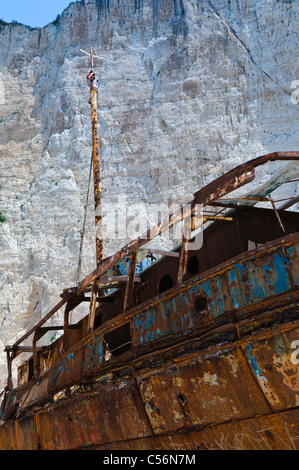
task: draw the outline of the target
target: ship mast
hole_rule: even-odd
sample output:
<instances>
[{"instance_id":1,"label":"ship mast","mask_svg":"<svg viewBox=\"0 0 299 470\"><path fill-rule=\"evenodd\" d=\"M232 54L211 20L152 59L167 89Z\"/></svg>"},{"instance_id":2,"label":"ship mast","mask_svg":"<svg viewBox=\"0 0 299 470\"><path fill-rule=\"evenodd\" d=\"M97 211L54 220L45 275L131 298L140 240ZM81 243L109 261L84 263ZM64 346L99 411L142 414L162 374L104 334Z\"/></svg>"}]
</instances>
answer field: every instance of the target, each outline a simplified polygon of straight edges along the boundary
<instances>
[{"instance_id":1,"label":"ship mast","mask_svg":"<svg viewBox=\"0 0 299 470\"><path fill-rule=\"evenodd\" d=\"M90 47L90 54L80 49L81 51L90 56L90 71L87 76L90 83L90 98L89 103L91 107L92 140L92 157L93 169L94 191L95 223L96 249L96 262L98 268L101 263L104 256L103 231L102 224L102 202L101 179L100 156L100 152L98 126L98 78L93 69L93 61L94 57L101 59L101 57L94 56L92 47ZM95 315L97 299L97 293L99 281L97 279L93 284L91 293L90 308L88 324L88 332L92 331L94 326Z\"/></svg>"},{"instance_id":2,"label":"ship mast","mask_svg":"<svg viewBox=\"0 0 299 470\"><path fill-rule=\"evenodd\" d=\"M96 256L97 268L103 259L104 249L102 227L102 202L101 179L100 156L98 124L98 108L97 104L98 98L97 99L98 91L98 78L93 69L93 50L90 46L90 59L91 69L86 78L90 81L90 97L91 113L92 135L92 155L93 169L94 191L95 221L96 249Z\"/></svg>"}]
</instances>

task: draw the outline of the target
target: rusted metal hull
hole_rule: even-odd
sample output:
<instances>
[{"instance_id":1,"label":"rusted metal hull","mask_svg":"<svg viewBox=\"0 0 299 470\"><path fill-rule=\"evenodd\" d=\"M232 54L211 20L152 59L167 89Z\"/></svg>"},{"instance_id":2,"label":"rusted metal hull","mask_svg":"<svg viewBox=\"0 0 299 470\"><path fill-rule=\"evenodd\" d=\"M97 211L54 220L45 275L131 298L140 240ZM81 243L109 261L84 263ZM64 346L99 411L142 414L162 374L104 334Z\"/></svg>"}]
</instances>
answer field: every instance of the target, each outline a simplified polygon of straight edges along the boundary
<instances>
[{"instance_id":1,"label":"rusted metal hull","mask_svg":"<svg viewBox=\"0 0 299 470\"><path fill-rule=\"evenodd\" d=\"M299 447L299 386L298 361L294 360L292 346L299 338L299 278L298 233L274 242L268 246L240 256L165 293L165 295L133 309L89 335L55 360L54 364L35 380L10 392L0 428L0 449L153 449L157 448L194 450L203 448L244 449L290 449ZM105 361L103 353L105 336L110 332L119 330L125 325L130 325L133 349L110 361ZM201 313L197 311L196 297L205 294L212 300ZM13 415L18 405L18 416Z\"/></svg>"},{"instance_id":2,"label":"rusted metal hull","mask_svg":"<svg viewBox=\"0 0 299 470\"><path fill-rule=\"evenodd\" d=\"M179 450L254 450L299 450L298 442L299 428L299 410L293 410L260 417L256 417L242 421L210 426L200 430L192 431L184 431L180 433L151 437L140 438L96 445L89 447L80 447L76 449L112 450ZM26 418L16 424L9 422L4 424L5 436L2 440L2 450L39 450L68 449L64 446L66 439L62 443L61 436L65 429L56 430L56 436L52 436L49 444L36 432L33 420Z\"/></svg>"},{"instance_id":3,"label":"rusted metal hull","mask_svg":"<svg viewBox=\"0 0 299 470\"><path fill-rule=\"evenodd\" d=\"M287 308L298 300L299 268L299 233L274 242L268 246L240 256L210 271L166 292L163 296L159 296L133 308L115 319L106 322L102 327L88 335L78 342L65 353L53 358L45 360L46 369L38 378L13 391L10 401L14 406L14 396L23 409L51 399L58 391L85 381L89 381L109 371L118 362L117 358L107 362L105 356L105 343L109 335L114 335L117 340L126 330L126 336L130 338L131 350L123 355L121 362L131 362L161 348L172 348L180 344L185 344L187 340L216 332L218 328L237 328L238 332L246 325L253 315L262 315L262 323L259 327L286 319L292 310ZM201 303L206 299L207 304L202 310ZM9 410L2 418L9 417Z\"/></svg>"},{"instance_id":4,"label":"rusted metal hull","mask_svg":"<svg viewBox=\"0 0 299 470\"><path fill-rule=\"evenodd\" d=\"M192 346L196 349L183 356L179 350L173 351L174 357L165 356L168 361L158 366L161 356L150 356L141 364L136 363L113 371L94 383L90 390L77 391L70 396L36 409L21 419L4 422L0 427L0 439L1 449L38 449L51 450L92 448L97 449L177 449L181 450L216 449L299 449L299 401L298 394L299 384L298 365L292 364L290 344L299 336L299 321L257 331L239 340L220 345L215 345L200 350L200 341Z\"/></svg>"}]
</instances>

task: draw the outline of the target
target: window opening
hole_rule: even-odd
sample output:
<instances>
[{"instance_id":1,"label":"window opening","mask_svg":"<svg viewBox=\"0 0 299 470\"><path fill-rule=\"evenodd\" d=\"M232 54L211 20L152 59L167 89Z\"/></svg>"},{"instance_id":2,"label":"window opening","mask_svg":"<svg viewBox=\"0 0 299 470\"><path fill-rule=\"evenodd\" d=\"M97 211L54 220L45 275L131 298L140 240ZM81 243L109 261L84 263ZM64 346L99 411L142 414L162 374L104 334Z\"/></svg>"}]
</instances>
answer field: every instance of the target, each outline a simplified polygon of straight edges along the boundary
<instances>
[{"instance_id":1,"label":"window opening","mask_svg":"<svg viewBox=\"0 0 299 470\"><path fill-rule=\"evenodd\" d=\"M187 267L188 272L192 275L195 275L199 273L199 263L197 257L198 256L194 256L189 259Z\"/></svg>"},{"instance_id":2,"label":"window opening","mask_svg":"<svg viewBox=\"0 0 299 470\"><path fill-rule=\"evenodd\" d=\"M159 293L160 293L164 292L172 287L173 287L173 283L172 278L168 275L164 275L160 281L159 286Z\"/></svg>"},{"instance_id":3,"label":"window opening","mask_svg":"<svg viewBox=\"0 0 299 470\"><path fill-rule=\"evenodd\" d=\"M109 350L113 357L118 356L131 349L131 339L130 324L129 322L109 332L104 335L104 342L106 342L108 346Z\"/></svg>"}]
</instances>

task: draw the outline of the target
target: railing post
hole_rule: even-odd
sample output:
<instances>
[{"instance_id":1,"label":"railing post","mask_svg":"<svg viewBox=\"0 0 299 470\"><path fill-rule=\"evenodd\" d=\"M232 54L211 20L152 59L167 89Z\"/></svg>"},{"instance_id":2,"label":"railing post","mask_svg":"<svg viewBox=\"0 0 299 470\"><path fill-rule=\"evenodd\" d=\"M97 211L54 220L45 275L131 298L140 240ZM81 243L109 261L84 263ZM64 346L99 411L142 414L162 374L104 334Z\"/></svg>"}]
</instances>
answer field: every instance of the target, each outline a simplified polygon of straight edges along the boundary
<instances>
[{"instance_id":1,"label":"railing post","mask_svg":"<svg viewBox=\"0 0 299 470\"><path fill-rule=\"evenodd\" d=\"M64 312L64 325L63 344L63 349L65 352L68 348L68 337L69 319L69 313L71 309L70 306L70 302L67 302Z\"/></svg>"},{"instance_id":2,"label":"railing post","mask_svg":"<svg viewBox=\"0 0 299 470\"><path fill-rule=\"evenodd\" d=\"M124 300L123 310L125 311L130 308L134 306L133 303L133 293L134 289L135 273L136 267L137 253L136 251L131 253L128 273L128 277L126 282L126 286Z\"/></svg>"},{"instance_id":3,"label":"railing post","mask_svg":"<svg viewBox=\"0 0 299 470\"><path fill-rule=\"evenodd\" d=\"M37 329L34 334L33 337L33 344L32 342L33 350L33 376L36 377L39 375L40 371L40 358L37 353L37 346L36 344L37 342L43 335L44 334L43 329Z\"/></svg>"},{"instance_id":4,"label":"railing post","mask_svg":"<svg viewBox=\"0 0 299 470\"><path fill-rule=\"evenodd\" d=\"M92 290L91 291L90 308L88 320L88 332L89 334L92 330L93 332L94 325L96 308L97 300L97 293L98 289L99 281L100 280L96 279L93 284Z\"/></svg>"},{"instance_id":5,"label":"railing post","mask_svg":"<svg viewBox=\"0 0 299 470\"><path fill-rule=\"evenodd\" d=\"M12 355L8 349L6 349L7 357L8 376L7 379L7 385L6 389L9 391L13 389L12 376L12 361L14 356L12 352Z\"/></svg>"}]
</instances>

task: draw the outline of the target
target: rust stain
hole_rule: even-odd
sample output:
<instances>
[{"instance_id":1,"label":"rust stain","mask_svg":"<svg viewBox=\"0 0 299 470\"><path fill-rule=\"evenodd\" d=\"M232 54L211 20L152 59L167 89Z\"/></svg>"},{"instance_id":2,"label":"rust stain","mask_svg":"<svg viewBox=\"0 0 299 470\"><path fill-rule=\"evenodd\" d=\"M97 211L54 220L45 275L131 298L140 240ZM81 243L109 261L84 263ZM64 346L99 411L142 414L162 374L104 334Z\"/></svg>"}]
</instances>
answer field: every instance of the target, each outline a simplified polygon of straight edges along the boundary
<instances>
[{"instance_id":1,"label":"rust stain","mask_svg":"<svg viewBox=\"0 0 299 470\"><path fill-rule=\"evenodd\" d=\"M297 410L269 416L257 417L240 422L211 426L200 430L137 440L133 442L127 442L113 443L98 447L99 450L128 450L132 449L139 450L174 450L178 451L187 450L192 450L196 451L201 450L299 450L299 411Z\"/></svg>"}]
</instances>

